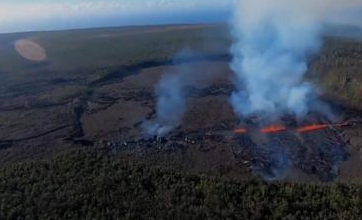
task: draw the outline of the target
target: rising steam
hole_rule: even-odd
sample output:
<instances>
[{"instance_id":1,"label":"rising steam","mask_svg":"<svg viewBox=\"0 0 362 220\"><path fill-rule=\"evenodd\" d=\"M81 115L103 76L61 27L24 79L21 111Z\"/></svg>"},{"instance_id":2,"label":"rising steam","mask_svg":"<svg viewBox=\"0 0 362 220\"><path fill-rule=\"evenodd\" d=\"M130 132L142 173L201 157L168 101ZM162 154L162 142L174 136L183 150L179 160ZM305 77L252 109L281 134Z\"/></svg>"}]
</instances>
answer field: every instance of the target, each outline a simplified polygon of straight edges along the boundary
<instances>
[{"instance_id":1,"label":"rising steam","mask_svg":"<svg viewBox=\"0 0 362 220\"><path fill-rule=\"evenodd\" d=\"M245 116L255 113L263 114L269 116L275 116L285 113L292 113L298 116L302 116L309 112L311 106L315 106L312 102L315 96L316 91L313 85L302 80L308 69L308 63L307 58L318 51L322 44L322 38L325 33L325 26L341 24L355 24L359 16L357 10L362 8L362 1L358 0L240 0L236 2L234 19L232 23L233 30L234 44L231 50L233 57L231 68L235 72L237 90L231 95L231 102L237 114Z\"/></svg>"},{"instance_id":2,"label":"rising steam","mask_svg":"<svg viewBox=\"0 0 362 220\"><path fill-rule=\"evenodd\" d=\"M182 89L183 84L181 78L182 75L173 73L168 73L163 75L156 87L156 91L155 92L157 97L156 112L156 119L153 121L147 121L143 123L143 127L147 134L153 136L162 136L168 133L178 126L179 126L182 117L186 109L185 98Z\"/></svg>"},{"instance_id":3,"label":"rising steam","mask_svg":"<svg viewBox=\"0 0 362 220\"><path fill-rule=\"evenodd\" d=\"M187 93L185 90L185 86L196 86L199 82L201 80L205 78L211 78L213 72L200 72L187 63L194 61L204 61L206 58L202 55L188 49L184 49L175 56L172 63L175 64L170 72L165 72L158 83L155 88L155 94L157 99L156 108L156 117L152 120L144 122L142 127L146 135L151 136L156 136L161 137L169 133L180 125L184 114L187 109L186 104L186 99Z\"/></svg>"},{"instance_id":4,"label":"rising steam","mask_svg":"<svg viewBox=\"0 0 362 220\"><path fill-rule=\"evenodd\" d=\"M308 69L308 58L319 51L322 45L324 36L332 31L334 26L349 25L357 25L361 17L362 1L358 0L235 0L234 18L232 22L232 33L234 41L231 51L232 57L231 68L235 73L235 81L236 91L232 94L230 99L236 113L240 116L246 116L256 113L273 118L286 113L290 113L300 117L306 114L311 110L318 110L324 113L328 112L328 108L317 101L317 89L310 83L303 81L304 75ZM156 114L154 119L143 123L144 132L149 135L164 136L181 124L182 117L186 110L186 101L183 86L197 82L197 77L206 78L211 76L205 75L198 75L192 68L183 66L169 73L165 73L156 87L155 92L157 97ZM185 53L176 56L176 62L181 57L185 57Z\"/></svg>"}]
</instances>

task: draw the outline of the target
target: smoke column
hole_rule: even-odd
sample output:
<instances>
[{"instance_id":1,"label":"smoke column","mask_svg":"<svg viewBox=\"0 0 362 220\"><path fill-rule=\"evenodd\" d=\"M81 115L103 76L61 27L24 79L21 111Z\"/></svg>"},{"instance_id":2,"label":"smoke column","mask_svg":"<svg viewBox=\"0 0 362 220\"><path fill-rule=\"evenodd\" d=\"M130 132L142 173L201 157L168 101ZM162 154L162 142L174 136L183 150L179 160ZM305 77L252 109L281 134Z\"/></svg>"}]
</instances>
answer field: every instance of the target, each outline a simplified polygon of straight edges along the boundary
<instances>
[{"instance_id":1,"label":"smoke column","mask_svg":"<svg viewBox=\"0 0 362 220\"><path fill-rule=\"evenodd\" d=\"M231 68L235 73L237 90L231 95L231 102L238 116L246 116L256 113L266 116L277 116L284 113L292 113L299 117L308 113L311 102L315 97L316 89L309 83L303 81L303 77L308 69L307 58L312 54L317 53L321 46L326 25L356 24L361 15L362 1L358 0L239 0L235 4L234 18L232 24L232 34L234 38L234 42L231 52L233 56Z\"/></svg>"},{"instance_id":2,"label":"smoke column","mask_svg":"<svg viewBox=\"0 0 362 220\"><path fill-rule=\"evenodd\" d=\"M155 88L155 94L157 99L156 106L156 115L155 119L149 121L145 121L142 126L145 133L149 136L157 136L161 137L167 134L176 128L181 124L183 115L187 109L186 102L187 91L185 91L185 86L195 86L202 80L213 78L214 72L205 70L201 71L193 68L191 64L193 61L202 62L207 60L203 55L188 49L184 49L175 56L172 63L175 64L170 72L164 73Z\"/></svg>"},{"instance_id":3,"label":"smoke column","mask_svg":"<svg viewBox=\"0 0 362 220\"><path fill-rule=\"evenodd\" d=\"M172 130L180 124L183 115L186 109L186 103L182 89L183 84L179 74L173 74L169 73L164 75L163 75L156 87L156 91L155 92L157 97L156 112L156 119L153 121L146 121L143 125L144 129L148 135L157 136L162 136L166 134Z\"/></svg>"}]
</instances>

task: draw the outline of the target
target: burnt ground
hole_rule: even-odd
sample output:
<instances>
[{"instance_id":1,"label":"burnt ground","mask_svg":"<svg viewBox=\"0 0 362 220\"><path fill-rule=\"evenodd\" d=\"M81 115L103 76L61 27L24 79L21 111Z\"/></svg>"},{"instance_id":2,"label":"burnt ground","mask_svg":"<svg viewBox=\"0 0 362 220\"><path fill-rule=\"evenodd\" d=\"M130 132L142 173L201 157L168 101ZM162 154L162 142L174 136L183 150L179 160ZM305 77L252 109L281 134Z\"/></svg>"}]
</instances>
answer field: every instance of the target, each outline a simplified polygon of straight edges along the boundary
<instances>
[{"instance_id":1,"label":"burnt ground","mask_svg":"<svg viewBox=\"0 0 362 220\"><path fill-rule=\"evenodd\" d=\"M8 98L9 102L2 102L0 118L0 159L2 164L36 158L45 158L50 155L66 149L78 147L96 147L126 156L136 157L149 162L167 166L173 166L199 173L227 176L237 178L246 178L256 174L269 179L282 178L299 181L328 181L335 180L358 181L362 175L359 171L362 166L360 133L362 129L359 123L337 129L328 129L302 134L291 131L268 135L256 133L235 135L233 129L252 122L238 120L228 102L228 98L233 89L230 80L231 74L226 60L188 62L184 64L149 67L137 71L132 74L120 75L114 74L112 79L89 85L85 92L73 96L61 103L49 103L34 96L33 100L27 95L18 95ZM163 73L171 72L180 65L189 65L196 73L213 75L209 80L202 80L195 86L188 86L184 88L188 95L188 110L183 119L182 125L164 138L145 139L140 125L146 119L152 119L155 114L155 99L153 87ZM359 113L334 105L341 121L352 119L359 120ZM55 82L44 88L38 85L40 90L66 82ZM310 121L317 123L326 121L315 121Z\"/></svg>"}]
</instances>

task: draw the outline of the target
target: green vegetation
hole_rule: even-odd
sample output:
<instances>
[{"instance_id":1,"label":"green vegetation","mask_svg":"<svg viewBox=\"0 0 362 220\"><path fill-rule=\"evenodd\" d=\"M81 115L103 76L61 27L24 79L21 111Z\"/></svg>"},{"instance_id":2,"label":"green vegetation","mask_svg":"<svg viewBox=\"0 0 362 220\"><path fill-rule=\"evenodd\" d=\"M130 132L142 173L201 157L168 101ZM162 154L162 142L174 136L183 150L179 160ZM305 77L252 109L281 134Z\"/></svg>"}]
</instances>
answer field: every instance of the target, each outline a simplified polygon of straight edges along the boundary
<instances>
[{"instance_id":1,"label":"green vegetation","mask_svg":"<svg viewBox=\"0 0 362 220\"><path fill-rule=\"evenodd\" d=\"M344 40L331 38L326 40L325 45L323 49L317 58L312 64L309 77L310 77L321 86L327 94L333 98L343 102L351 107L362 109L362 71L361 67L362 61L362 43L355 40Z\"/></svg>"},{"instance_id":2,"label":"green vegetation","mask_svg":"<svg viewBox=\"0 0 362 220\"><path fill-rule=\"evenodd\" d=\"M0 35L0 50L5 54L0 61L0 70L6 70L10 71L21 68L29 68L29 62L25 60L17 54L13 46L14 42L19 39L28 39L36 42L40 45L45 48L48 56L49 68L59 71L69 71L81 73L85 71L89 74L93 70L106 67L133 66L144 62L155 61L164 61L172 59L175 54L186 48L189 48L207 54L216 54L228 52L229 43L228 30L222 25L177 25L175 26L159 26L137 27L111 28L92 29L65 31L45 32L38 32L18 34Z\"/></svg>"},{"instance_id":3,"label":"green vegetation","mask_svg":"<svg viewBox=\"0 0 362 220\"><path fill-rule=\"evenodd\" d=\"M0 66L0 73L2 77L0 84L0 93L13 96L25 93L36 93L57 82L62 82L55 86L69 85L86 86L115 74L119 77L127 74L125 68L132 67L140 69L147 63L153 63L161 65L173 59L176 54L186 49L190 49L206 56L224 56L228 54L230 40L227 28L223 25L178 25L174 26L161 26L127 27L45 32L35 32L0 35L0 49L1 53ZM43 62L35 62L29 61L19 55L13 46L18 39L27 39L35 42L45 49L48 58Z\"/></svg>"},{"instance_id":4,"label":"green vegetation","mask_svg":"<svg viewBox=\"0 0 362 220\"><path fill-rule=\"evenodd\" d=\"M9 165L0 169L0 219L140 219L279 219L360 219L362 203L362 186L358 185L336 183L332 184L268 183L255 179L245 181L229 180L188 174L156 166L152 166L99 151L89 150L78 150L60 155L48 161L31 162Z\"/></svg>"},{"instance_id":5,"label":"green vegetation","mask_svg":"<svg viewBox=\"0 0 362 220\"><path fill-rule=\"evenodd\" d=\"M36 32L0 35L0 50L3 55L0 60L0 72L4 78L0 84L0 93L14 95L25 91L37 94L39 90L50 85L57 80L64 80L66 84L72 83L78 86L86 86L115 74L119 76L128 73L122 68L139 66L140 69L146 63L155 63L161 64L171 60L179 52L188 48L208 56L227 55L231 44L229 31L226 25L178 25L174 26L158 26L136 27L108 28L47 32ZM310 78L321 86L329 96L344 102L354 107L362 109L362 74L360 66L362 62L362 45L360 41L335 38L327 38L324 46L321 52L315 59L311 60L310 69ZM30 62L21 57L14 48L14 42L20 39L29 39L44 47L47 54L47 60L42 63Z\"/></svg>"},{"instance_id":6,"label":"green vegetation","mask_svg":"<svg viewBox=\"0 0 362 220\"><path fill-rule=\"evenodd\" d=\"M143 162L119 155L112 155L107 152L85 149L62 154L45 161L38 160L16 164L6 163L0 170L0 219L123 219L307 219L362 219L362 186L357 184L332 183L328 184L275 183L267 183L258 179L240 180L192 174L179 167L155 165L151 160ZM175 54L186 47L210 56L227 54L230 43L226 27L219 25L201 25L199 26L176 26L115 28L54 32L46 32L0 35L0 50L4 56L0 59L0 72L3 77L0 86L3 101L0 105L5 111L14 110L13 115L17 115L19 110L29 114L20 130L35 127L31 123L38 121L40 126L70 120L78 123L79 118L69 116L67 107L78 108L83 97L89 97L98 88L91 82L96 82L115 74L127 74L126 67L142 65L147 62L162 63L172 59ZM328 39L320 55L311 61L309 78L323 87L329 97L336 98L362 110L362 43L352 40ZM19 39L31 39L45 48L49 59L44 63L32 63L21 58L13 48L13 42ZM36 115L36 109L53 105L62 105L64 112L54 119ZM9 134L15 136L14 128L5 115L6 123L2 122L2 126L11 128ZM35 150L25 146L23 154L31 154ZM40 122L39 117L44 117L45 124ZM11 149L16 156L16 146ZM36 146L37 150L45 146ZM33 108L32 112L25 112ZM37 138L34 143L39 143Z\"/></svg>"}]
</instances>

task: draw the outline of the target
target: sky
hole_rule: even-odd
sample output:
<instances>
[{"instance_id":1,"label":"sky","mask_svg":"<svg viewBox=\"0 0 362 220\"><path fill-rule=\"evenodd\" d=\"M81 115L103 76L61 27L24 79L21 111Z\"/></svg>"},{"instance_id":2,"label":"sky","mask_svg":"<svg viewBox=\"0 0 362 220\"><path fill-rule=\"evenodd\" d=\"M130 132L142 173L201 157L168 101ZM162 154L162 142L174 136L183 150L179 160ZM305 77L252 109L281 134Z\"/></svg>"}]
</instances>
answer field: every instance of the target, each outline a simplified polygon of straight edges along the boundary
<instances>
[{"instance_id":1,"label":"sky","mask_svg":"<svg viewBox=\"0 0 362 220\"><path fill-rule=\"evenodd\" d=\"M0 0L0 33L45 30L55 30L110 26L139 25L158 24L181 23L203 23L222 22L228 20L231 15L231 3L235 0Z\"/></svg>"}]
</instances>

